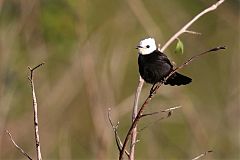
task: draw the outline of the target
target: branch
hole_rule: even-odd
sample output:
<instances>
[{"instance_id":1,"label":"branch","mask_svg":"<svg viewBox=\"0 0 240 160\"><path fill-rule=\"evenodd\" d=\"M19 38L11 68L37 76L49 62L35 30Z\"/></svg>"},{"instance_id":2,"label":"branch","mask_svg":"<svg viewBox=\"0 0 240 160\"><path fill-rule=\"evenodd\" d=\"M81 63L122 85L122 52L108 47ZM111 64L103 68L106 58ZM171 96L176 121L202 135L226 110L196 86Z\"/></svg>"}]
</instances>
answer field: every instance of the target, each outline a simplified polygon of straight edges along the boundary
<instances>
[{"instance_id":1,"label":"branch","mask_svg":"<svg viewBox=\"0 0 240 160\"><path fill-rule=\"evenodd\" d=\"M119 160L122 160L124 151L129 140L131 133L132 135L133 130L136 126L138 122L140 119L145 107L146 107L148 103L152 98L153 94L149 94L149 95L143 104L138 112L137 116L136 117L132 123L131 127L129 128L131 129L129 129L124 142L119 156Z\"/></svg>"},{"instance_id":2,"label":"branch","mask_svg":"<svg viewBox=\"0 0 240 160\"><path fill-rule=\"evenodd\" d=\"M165 83L169 77L179 70L190 64L191 62L201 57L202 56L212 52L216 52L217 51L226 49L226 47L224 46L218 46L220 47L216 47L209 50L193 56L186 61L181 65L173 70L165 79L163 82L160 83Z\"/></svg>"},{"instance_id":3,"label":"branch","mask_svg":"<svg viewBox=\"0 0 240 160\"><path fill-rule=\"evenodd\" d=\"M216 9L220 5L225 1L223 0L219 0L218 2L214 4L210 7L201 12L197 15L183 27L174 35L172 36L160 50L162 52L177 38L182 34L185 33L194 33L192 32L187 30L190 26L202 16L207 13ZM136 118L136 116L138 108L138 103L141 92L144 82L144 80L139 75L139 80L137 89L135 95L134 103L133 107L133 111L132 115L133 119L132 120ZM134 128L131 139L131 144L134 144L136 140L137 133L137 129L135 126ZM130 145L130 151L131 155L134 155L134 149L135 145ZM120 155L119 158L121 160L123 155Z\"/></svg>"},{"instance_id":4,"label":"branch","mask_svg":"<svg viewBox=\"0 0 240 160\"><path fill-rule=\"evenodd\" d=\"M218 46L220 47L216 47L209 50L193 56L186 61L181 65L178 67L176 67L172 72L171 71L167 77L165 77L163 81L158 83L156 86L151 89L150 93L151 97L155 94L156 94L156 92L160 86L162 86L168 79L169 78L176 72L181 69L188 65L193 61L201 57L202 56L211 52L214 52L220 50L226 49L226 47L224 46Z\"/></svg>"},{"instance_id":5,"label":"branch","mask_svg":"<svg viewBox=\"0 0 240 160\"><path fill-rule=\"evenodd\" d=\"M187 30L184 32L187 33L197 35L201 35L201 33L193 31Z\"/></svg>"},{"instance_id":6,"label":"branch","mask_svg":"<svg viewBox=\"0 0 240 160\"><path fill-rule=\"evenodd\" d=\"M17 145L15 141L14 141L12 136L10 132L8 130L4 131L7 133L14 146L26 157L30 160L33 160L21 147Z\"/></svg>"},{"instance_id":7,"label":"branch","mask_svg":"<svg viewBox=\"0 0 240 160\"><path fill-rule=\"evenodd\" d=\"M141 118L145 116L149 116L161 113L166 113L167 111L167 115L159 118L153 122L152 122L139 130L138 131L139 134L141 132L150 126L161 120L171 117L172 114L174 110L181 108L183 106L175 106L177 107L172 107L167 109L156 112L145 114L142 115Z\"/></svg>"},{"instance_id":8,"label":"branch","mask_svg":"<svg viewBox=\"0 0 240 160\"><path fill-rule=\"evenodd\" d=\"M109 108L108 111L108 119L114 132L115 139L117 146L117 147L120 153L122 147L122 143L117 131L119 125L119 121L117 124L117 125L114 126L114 125L111 119L111 108ZM126 155L129 157L130 157L130 156L129 152L125 150Z\"/></svg>"},{"instance_id":9,"label":"branch","mask_svg":"<svg viewBox=\"0 0 240 160\"><path fill-rule=\"evenodd\" d=\"M142 114L140 118L146 117L147 116L151 116L157 114L159 114L159 112L154 112L150 113Z\"/></svg>"},{"instance_id":10,"label":"branch","mask_svg":"<svg viewBox=\"0 0 240 160\"><path fill-rule=\"evenodd\" d=\"M138 113L131 126L128 132L124 142L123 145L122 149L120 153L119 160L121 160L123 156L123 151L124 151L129 140L131 133L132 135L133 130L136 126L138 122L142 116L142 114L144 110L149 102L153 97L158 89L167 81L169 77L179 70L188 65L194 60L195 60L200 57L208 53L213 52L224 49L226 48L223 46L219 46L221 47L216 47L207 51L201 53L190 58L184 63L175 69L171 72L169 74L164 80L164 81L158 83L153 89L153 91L151 91L149 95L146 99L138 112Z\"/></svg>"},{"instance_id":11,"label":"branch","mask_svg":"<svg viewBox=\"0 0 240 160\"><path fill-rule=\"evenodd\" d=\"M28 68L30 71L30 76L28 78L31 82L33 80L33 76L34 70L35 70L45 64L45 62L43 62L41 63L33 68L32 68L28 66Z\"/></svg>"},{"instance_id":12,"label":"branch","mask_svg":"<svg viewBox=\"0 0 240 160\"><path fill-rule=\"evenodd\" d=\"M161 110L161 112L173 112L173 110L175 110L183 107L181 106L174 106L176 107L172 107L164 110Z\"/></svg>"},{"instance_id":13,"label":"branch","mask_svg":"<svg viewBox=\"0 0 240 160\"><path fill-rule=\"evenodd\" d=\"M37 160L42 160L40 145L39 131L38 120L38 114L37 101L35 92L34 83L33 79L34 71L41 66L44 65L44 62L32 68L30 67L27 68L30 70L30 76L28 76L29 82L30 80L30 85L32 89L32 99L33 103L34 119L34 123L35 139L37 155Z\"/></svg>"},{"instance_id":14,"label":"branch","mask_svg":"<svg viewBox=\"0 0 240 160\"><path fill-rule=\"evenodd\" d=\"M193 160L197 160L205 156L209 153L213 152L214 151L210 150L208 151L207 151L192 159Z\"/></svg>"},{"instance_id":15,"label":"branch","mask_svg":"<svg viewBox=\"0 0 240 160\"><path fill-rule=\"evenodd\" d=\"M159 112L160 111L145 114L142 114L140 118L147 116L149 116L161 113L162 112L168 112L168 116L166 117L170 117L174 109L175 110L183 107L181 106L175 106L177 107L173 107L163 110L162 110Z\"/></svg>"},{"instance_id":16,"label":"branch","mask_svg":"<svg viewBox=\"0 0 240 160\"><path fill-rule=\"evenodd\" d=\"M138 111L138 106L140 94L144 83L144 81L141 77L140 75L139 77L139 82L136 92L135 96L133 109L132 116L132 122L134 121L137 115ZM133 129L133 131L131 137L130 153L131 159L132 160L134 159L135 151L135 147L137 135L137 127L136 125Z\"/></svg>"},{"instance_id":17,"label":"branch","mask_svg":"<svg viewBox=\"0 0 240 160\"><path fill-rule=\"evenodd\" d=\"M218 9L216 8L224 2L224 0L219 0L218 2L214 4L210 7L201 12L197 15L183 27L174 35L171 37L161 49L162 52L176 39L183 33L187 32L187 29L196 21L202 16L207 13L216 9Z\"/></svg>"}]
</instances>

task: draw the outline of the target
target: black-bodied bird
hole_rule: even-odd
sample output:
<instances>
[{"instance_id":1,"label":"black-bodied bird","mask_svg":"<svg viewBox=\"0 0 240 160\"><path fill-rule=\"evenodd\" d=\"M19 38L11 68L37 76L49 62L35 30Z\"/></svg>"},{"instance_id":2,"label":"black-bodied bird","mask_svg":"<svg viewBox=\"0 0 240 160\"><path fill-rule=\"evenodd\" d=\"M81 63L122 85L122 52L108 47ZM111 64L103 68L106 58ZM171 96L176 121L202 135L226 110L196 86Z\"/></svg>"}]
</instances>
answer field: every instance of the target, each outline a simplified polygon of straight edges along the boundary
<instances>
[{"instance_id":1,"label":"black-bodied bird","mask_svg":"<svg viewBox=\"0 0 240 160\"><path fill-rule=\"evenodd\" d=\"M138 58L139 71L142 78L148 83L155 84L158 82L162 82L166 76L167 77L169 73L173 71L173 66L170 61L164 53L160 52L157 48L155 41L153 38L146 38L148 39L141 40L138 46L137 47L139 55ZM175 85L179 86L180 85L184 85L189 84L192 80L192 79L179 73L176 72L168 78L164 84L173 86Z\"/></svg>"}]
</instances>

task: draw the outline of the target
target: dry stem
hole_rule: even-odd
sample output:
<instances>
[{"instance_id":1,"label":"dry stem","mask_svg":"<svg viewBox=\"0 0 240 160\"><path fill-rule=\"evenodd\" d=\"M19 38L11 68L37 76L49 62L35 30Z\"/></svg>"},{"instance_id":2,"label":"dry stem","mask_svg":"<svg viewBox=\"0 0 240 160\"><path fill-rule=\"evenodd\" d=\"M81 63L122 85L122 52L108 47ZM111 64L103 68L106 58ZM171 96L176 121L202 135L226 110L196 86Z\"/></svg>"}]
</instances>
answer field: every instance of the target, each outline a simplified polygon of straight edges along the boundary
<instances>
[{"instance_id":1,"label":"dry stem","mask_svg":"<svg viewBox=\"0 0 240 160\"><path fill-rule=\"evenodd\" d=\"M187 29L196 21L202 16L207 13L216 9L218 9L216 8L224 2L224 0L219 0L219 1L208 8L201 12L197 15L183 27L174 35L171 37L161 49L162 52L176 39L183 33L188 32L188 30Z\"/></svg>"},{"instance_id":2,"label":"dry stem","mask_svg":"<svg viewBox=\"0 0 240 160\"><path fill-rule=\"evenodd\" d=\"M122 143L117 131L119 125L119 121L117 124L118 125L114 125L111 118L111 108L109 108L108 111L108 119L114 132L115 139L117 146L117 147L120 153L122 148ZM126 155L129 157L130 157L129 152L125 150Z\"/></svg>"},{"instance_id":3,"label":"dry stem","mask_svg":"<svg viewBox=\"0 0 240 160\"><path fill-rule=\"evenodd\" d=\"M132 115L132 121L133 123L137 115L138 111L138 106L140 95L144 82L142 78L141 77L140 75L139 78L139 82L136 92L135 97L133 110ZM130 154L130 159L133 159L135 154L134 155L135 149L135 145L133 144L136 144L137 132L137 126L135 126L132 133L131 138Z\"/></svg>"},{"instance_id":4,"label":"dry stem","mask_svg":"<svg viewBox=\"0 0 240 160\"><path fill-rule=\"evenodd\" d=\"M152 122L148 124L144 127L138 130L138 133L142 132L144 130L150 126L161 120L171 117L172 114L174 110L181 108L183 106L175 106L177 107L173 107L163 110L161 110L159 111L146 114L144 114L140 117L155 115L156 114L162 113L166 113L168 114L164 116L159 118L153 122Z\"/></svg>"},{"instance_id":5,"label":"dry stem","mask_svg":"<svg viewBox=\"0 0 240 160\"><path fill-rule=\"evenodd\" d=\"M210 150L206 152L205 152L194 158L191 160L197 160L205 156L209 153L214 152Z\"/></svg>"},{"instance_id":6,"label":"dry stem","mask_svg":"<svg viewBox=\"0 0 240 160\"><path fill-rule=\"evenodd\" d=\"M35 139L37 155L37 160L42 160L40 145L39 131L38 120L38 114L37 101L35 91L33 78L34 74L34 71L38 68L44 64L45 63L42 63L38 65L33 68L29 67L28 68L30 71L30 76L28 78L30 82L30 85L32 89L32 99L33 103L34 119L34 123Z\"/></svg>"},{"instance_id":7,"label":"dry stem","mask_svg":"<svg viewBox=\"0 0 240 160\"><path fill-rule=\"evenodd\" d=\"M10 132L7 130L6 131L6 132L8 135L14 146L26 157L30 160L33 160L21 147L17 145L15 141L14 141L12 136Z\"/></svg>"}]
</instances>

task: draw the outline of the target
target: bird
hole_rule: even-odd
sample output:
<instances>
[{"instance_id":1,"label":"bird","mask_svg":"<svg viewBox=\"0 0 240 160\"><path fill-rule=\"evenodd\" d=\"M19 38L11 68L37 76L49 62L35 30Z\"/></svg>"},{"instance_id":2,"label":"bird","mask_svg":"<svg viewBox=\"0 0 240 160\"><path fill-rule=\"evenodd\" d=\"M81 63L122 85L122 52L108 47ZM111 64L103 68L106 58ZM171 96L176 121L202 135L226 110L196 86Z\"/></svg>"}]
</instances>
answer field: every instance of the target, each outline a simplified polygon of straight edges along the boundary
<instances>
[{"instance_id":1,"label":"bird","mask_svg":"<svg viewBox=\"0 0 240 160\"><path fill-rule=\"evenodd\" d=\"M165 85L178 86L182 85L186 85L192 82L192 79L188 77L177 72L173 73L166 81L165 79L174 69L173 65L165 54L158 50L156 43L154 38L147 38L142 40L141 40L137 46L136 49L138 49L138 63L140 76L144 79L144 81L148 83L153 84L153 86L159 82L163 82Z\"/></svg>"}]
</instances>

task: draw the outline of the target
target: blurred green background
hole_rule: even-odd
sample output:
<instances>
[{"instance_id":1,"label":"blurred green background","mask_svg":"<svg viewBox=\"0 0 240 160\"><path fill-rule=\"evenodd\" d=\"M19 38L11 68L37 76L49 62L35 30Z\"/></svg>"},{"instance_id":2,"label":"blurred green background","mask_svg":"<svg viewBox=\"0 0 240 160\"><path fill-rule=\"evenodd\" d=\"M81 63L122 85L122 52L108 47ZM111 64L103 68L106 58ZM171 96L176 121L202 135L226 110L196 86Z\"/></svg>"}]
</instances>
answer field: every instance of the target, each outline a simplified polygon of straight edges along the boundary
<instances>
[{"instance_id":1,"label":"blurred green background","mask_svg":"<svg viewBox=\"0 0 240 160\"><path fill-rule=\"evenodd\" d=\"M178 30L199 12L216 2L216 0L150 0L146 1L132 0L118 0L114 1L103 0L0 0L0 159L6 160L17 159L26 159L14 147L5 133L5 129L9 130L18 144L34 158L35 152L31 90L27 77L28 73L27 66L33 66L45 61L45 65L37 70L35 77L36 90L39 107L40 136L43 158L64 160L77 159L92 159L105 160L118 158L118 152L113 135L112 129L107 118L108 107L112 108L111 116L114 122L120 121L119 132L121 138L123 139L129 127L134 96L138 81L137 52L134 48L140 40L146 37L152 36L162 45ZM190 159L208 150L214 150L204 159L229 160L235 160L240 159L239 134L239 93L240 89L239 80L240 41L239 36L239 0L226 0L226 2L213 12L207 14L197 21L190 29L202 33L201 36L185 34L180 37L186 47L183 55L174 54L175 42L164 52L177 64L181 64L184 60L193 55L219 45L226 45L228 49L217 54L211 54L203 57L181 71L193 79L193 83L183 87L175 87L165 86L160 89L157 96L152 100L146 112L156 111L179 105L184 107L175 111L171 118L160 121L156 121L162 114L142 119L138 128L151 124L148 128L139 133L139 142L136 147L136 159L147 159L151 160L164 159L169 160ZM145 83L141 98L141 102L145 99L151 86Z\"/></svg>"}]
</instances>

